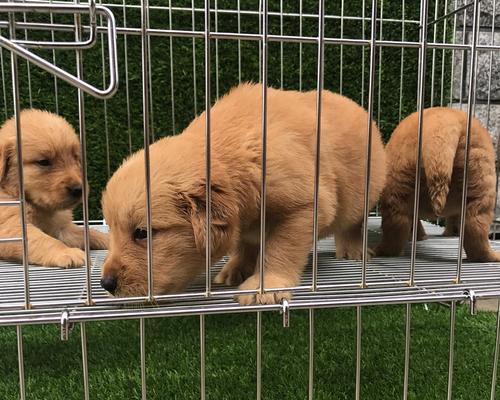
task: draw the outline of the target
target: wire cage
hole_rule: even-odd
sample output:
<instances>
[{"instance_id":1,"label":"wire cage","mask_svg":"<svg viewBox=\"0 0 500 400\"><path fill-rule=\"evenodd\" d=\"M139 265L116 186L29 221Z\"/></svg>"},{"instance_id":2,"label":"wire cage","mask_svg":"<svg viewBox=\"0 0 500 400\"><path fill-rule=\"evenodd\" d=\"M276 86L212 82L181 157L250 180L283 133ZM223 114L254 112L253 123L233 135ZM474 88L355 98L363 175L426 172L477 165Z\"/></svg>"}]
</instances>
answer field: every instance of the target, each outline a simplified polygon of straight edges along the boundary
<instances>
[{"instance_id":1,"label":"wire cage","mask_svg":"<svg viewBox=\"0 0 500 400\"><path fill-rule=\"evenodd\" d=\"M0 2L0 59L2 83L0 106L5 118L16 117L18 140L22 138L21 108L44 108L67 117L80 132L82 162L84 205L76 214L85 228L86 267L74 269L46 268L27 264L26 219L22 217L23 237L1 239L23 243L24 263L2 261L0 268L0 326L16 326L19 363L20 398L26 398L23 352L23 325L60 323L62 340L68 340L72 324L80 324L85 399L89 397L89 377L85 322L118 319L139 319L140 333L142 399L147 397L146 373L145 318L199 315L200 339L200 396L205 399L205 315L256 312L256 397L262 396L262 312L280 312L286 327L294 310L309 310L309 333L308 398L314 398L314 309L355 306L357 321L356 346L355 398L361 398L362 307L398 303L406 306L403 398L408 399L411 341L411 308L414 303L450 303L448 398L452 398L456 308L458 302L469 301L474 314L478 300L500 297L500 271L496 263L462 262L462 236L455 238L441 238L442 227L435 223L423 222L431 238L417 244L415 236L401 257L368 259L368 248L380 238L380 219L377 210L369 210L366 199L363 229L363 260L336 260L334 239L317 240L317 179L314 188L314 243L308 265L292 300L276 304L242 306L233 300L239 289L216 284L211 281L227 259L211 265L208 252L205 273L182 294L156 295L152 292L152 242L147 239L149 288L147 297L110 298L100 286L101 268L107 251L89 251L88 227L107 230L99 205L102 189L123 158L151 143L163 136L179 134L191 120L212 105L233 86L246 81L263 82L262 116L267 112L267 86L302 91L328 89L345 95L368 109L367 127L375 120L386 140L401 119L428 106L438 105L464 109L469 117L477 116L488 129L498 150L500 130L499 44L500 4L495 0L350 1L216 0L132 0L80 3L49 1ZM498 338L498 324L490 396L495 398ZM23 217L26 203L22 189L19 200L0 203L0 206L19 206ZM321 140L321 99L317 100L317 141ZM491 228L492 248L500 249L496 238L497 219ZM265 238L265 195L261 214L261 238ZM207 143L210 147L210 112L205 112ZM145 166L146 194L151 192L148 162ZM264 166L261 193L266 191L266 172ZM148 229L151 233L151 206L148 202ZM265 150L266 120L264 116L262 130ZM210 155L207 151L207 172L210 176ZM462 215L467 200L463 194ZM370 151L365 164L370 167ZM365 178L365 194L370 182Z\"/></svg>"}]
</instances>

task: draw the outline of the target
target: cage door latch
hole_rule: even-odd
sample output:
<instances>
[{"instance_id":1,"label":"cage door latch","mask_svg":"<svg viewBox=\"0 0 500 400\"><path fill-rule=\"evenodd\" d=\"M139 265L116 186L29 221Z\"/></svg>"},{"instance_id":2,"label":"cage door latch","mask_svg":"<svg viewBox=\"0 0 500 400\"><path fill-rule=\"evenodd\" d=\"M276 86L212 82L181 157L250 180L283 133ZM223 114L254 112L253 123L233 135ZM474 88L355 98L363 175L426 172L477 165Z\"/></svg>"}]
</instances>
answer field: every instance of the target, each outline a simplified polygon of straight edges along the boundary
<instances>
[{"instance_id":1,"label":"cage door latch","mask_svg":"<svg viewBox=\"0 0 500 400\"><path fill-rule=\"evenodd\" d=\"M69 340L69 336L73 328L73 323L70 322L70 315L68 310L64 310L61 315L60 325L61 329L61 340L63 341L67 341Z\"/></svg>"},{"instance_id":2,"label":"cage door latch","mask_svg":"<svg viewBox=\"0 0 500 400\"><path fill-rule=\"evenodd\" d=\"M282 309L280 310L280 314L282 314L283 318L283 326L284 328L288 328L290 325L290 309L288 300L284 299L283 298L281 305L282 305Z\"/></svg>"}]
</instances>

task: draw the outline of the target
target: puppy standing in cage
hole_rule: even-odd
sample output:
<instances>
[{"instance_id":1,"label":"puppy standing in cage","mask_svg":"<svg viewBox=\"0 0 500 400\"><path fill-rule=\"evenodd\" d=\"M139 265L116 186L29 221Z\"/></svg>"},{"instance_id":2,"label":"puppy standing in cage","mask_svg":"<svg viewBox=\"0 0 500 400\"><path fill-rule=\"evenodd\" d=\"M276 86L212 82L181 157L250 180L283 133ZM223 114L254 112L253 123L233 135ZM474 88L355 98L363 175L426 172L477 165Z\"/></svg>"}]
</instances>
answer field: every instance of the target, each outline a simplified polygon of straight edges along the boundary
<instances>
[{"instance_id":1,"label":"puppy standing in cage","mask_svg":"<svg viewBox=\"0 0 500 400\"><path fill-rule=\"evenodd\" d=\"M76 267L85 265L84 240L83 228L72 223L72 209L82 201L82 183L80 157L80 143L72 126L63 117L44 111L31 109L22 111L20 115L22 139L24 185L26 202L28 253L29 262L45 266ZM16 135L15 122L12 117L0 129L0 201L19 199L19 189L17 171ZM0 238L21 237L20 206L0 206ZM0 242L0 258L22 261L22 242ZM90 229L90 248L95 249L107 249L107 234Z\"/></svg>"},{"instance_id":2,"label":"puppy standing in cage","mask_svg":"<svg viewBox=\"0 0 500 400\"><path fill-rule=\"evenodd\" d=\"M211 241L213 262L228 254L231 258L216 278L216 282L232 285L240 284L240 289L259 289L259 256L261 160L261 117L262 85L242 84L217 102L211 110L211 170L212 212ZM316 126L316 92L303 92L268 89L268 107L266 241L264 280L266 288L285 288L298 285L313 241L313 202ZM150 147L151 167L154 290L157 295L181 291L204 270L206 205L205 118L203 113L191 123L182 134L157 141ZM364 184L368 119L366 111L354 102L340 95L324 90L323 103L319 190L319 236L335 233L337 258L358 259L362 257L362 223L364 207ZM103 197L103 211L110 228L110 251L103 267L102 286L113 294L123 296L147 294L146 228L144 166L144 152L140 151L128 159L109 181ZM372 164L369 204L373 207L385 183L385 155L378 129L373 122ZM288 292L240 295L237 300L242 304L279 302L282 298L291 296Z\"/></svg>"},{"instance_id":3,"label":"puppy standing in cage","mask_svg":"<svg viewBox=\"0 0 500 400\"><path fill-rule=\"evenodd\" d=\"M424 110L423 116L422 147L422 175L420 197L419 218L447 217L447 228L445 232L447 236L457 232L460 218L464 165L465 138L467 127L467 115L464 111L448 108L437 107ZM383 235L382 240L376 250L378 256L396 256L401 253L409 238L411 230L413 210L418 129L418 113L414 113L402 121L395 130L386 148L388 160L388 174L387 183L381 197L382 225ZM482 262L493 261L500 261L500 253L493 250L489 243L488 236L493 217L496 187L495 154L491 136L477 119L473 118L471 123L468 174L468 186L465 218L464 249L469 260Z\"/></svg>"}]
</instances>

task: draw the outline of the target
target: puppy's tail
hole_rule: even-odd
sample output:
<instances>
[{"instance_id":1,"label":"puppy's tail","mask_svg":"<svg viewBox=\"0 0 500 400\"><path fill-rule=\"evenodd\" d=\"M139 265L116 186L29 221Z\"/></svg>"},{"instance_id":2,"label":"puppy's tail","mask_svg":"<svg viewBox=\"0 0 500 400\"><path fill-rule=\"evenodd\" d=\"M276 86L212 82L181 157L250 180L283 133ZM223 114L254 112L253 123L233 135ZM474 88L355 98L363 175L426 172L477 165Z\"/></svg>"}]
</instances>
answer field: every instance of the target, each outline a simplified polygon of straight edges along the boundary
<instances>
[{"instance_id":1,"label":"puppy's tail","mask_svg":"<svg viewBox=\"0 0 500 400\"><path fill-rule=\"evenodd\" d=\"M422 160L424 172L427 183L428 191L431 201L431 205L435 214L440 216L445 206L450 186L455 157L462 132L462 128L461 124L457 123L442 122L434 118L429 118L427 122L424 117L424 127L422 149Z\"/></svg>"}]
</instances>

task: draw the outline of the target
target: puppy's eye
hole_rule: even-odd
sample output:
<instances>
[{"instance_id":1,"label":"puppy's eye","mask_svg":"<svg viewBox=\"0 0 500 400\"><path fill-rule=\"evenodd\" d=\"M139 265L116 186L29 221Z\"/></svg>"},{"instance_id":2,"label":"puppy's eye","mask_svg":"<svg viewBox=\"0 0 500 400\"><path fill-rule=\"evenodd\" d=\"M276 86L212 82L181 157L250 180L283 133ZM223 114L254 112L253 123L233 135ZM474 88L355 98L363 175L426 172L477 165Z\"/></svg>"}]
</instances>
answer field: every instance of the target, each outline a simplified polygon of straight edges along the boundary
<instances>
[{"instance_id":1,"label":"puppy's eye","mask_svg":"<svg viewBox=\"0 0 500 400\"><path fill-rule=\"evenodd\" d=\"M40 159L42 160L37 160L36 162L38 165L46 167L51 165L51 161L48 159Z\"/></svg>"},{"instance_id":2,"label":"puppy's eye","mask_svg":"<svg viewBox=\"0 0 500 400\"><path fill-rule=\"evenodd\" d=\"M147 237L147 231L146 229L138 228L134 231L134 240L145 240Z\"/></svg>"}]
</instances>

